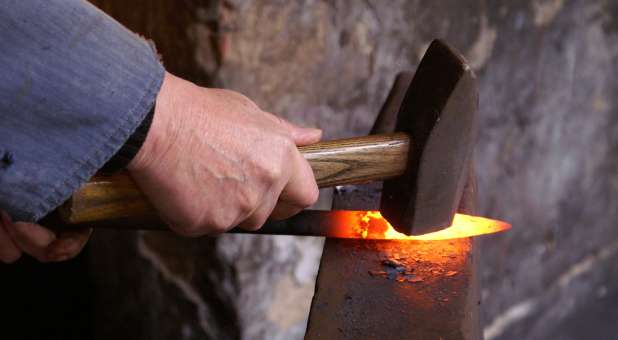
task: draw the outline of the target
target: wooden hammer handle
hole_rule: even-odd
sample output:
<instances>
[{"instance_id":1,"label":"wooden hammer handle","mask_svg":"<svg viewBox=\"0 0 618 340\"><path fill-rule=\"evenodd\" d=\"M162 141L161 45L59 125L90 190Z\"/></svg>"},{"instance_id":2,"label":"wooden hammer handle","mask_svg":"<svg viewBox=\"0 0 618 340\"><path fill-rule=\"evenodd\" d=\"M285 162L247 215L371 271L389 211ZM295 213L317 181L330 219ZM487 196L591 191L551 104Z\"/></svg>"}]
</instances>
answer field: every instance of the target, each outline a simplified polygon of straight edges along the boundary
<instances>
[{"instance_id":1,"label":"wooden hammer handle","mask_svg":"<svg viewBox=\"0 0 618 340\"><path fill-rule=\"evenodd\" d=\"M408 135L404 133L393 133L360 137L323 142L298 148L308 161L312 168L319 187L326 187L349 184L358 184L401 176L406 169L408 156L411 141ZM97 175L75 192L70 200L59 208L60 215L65 222L72 224L126 217L149 215L155 212L127 172L105 176Z\"/></svg>"}]
</instances>

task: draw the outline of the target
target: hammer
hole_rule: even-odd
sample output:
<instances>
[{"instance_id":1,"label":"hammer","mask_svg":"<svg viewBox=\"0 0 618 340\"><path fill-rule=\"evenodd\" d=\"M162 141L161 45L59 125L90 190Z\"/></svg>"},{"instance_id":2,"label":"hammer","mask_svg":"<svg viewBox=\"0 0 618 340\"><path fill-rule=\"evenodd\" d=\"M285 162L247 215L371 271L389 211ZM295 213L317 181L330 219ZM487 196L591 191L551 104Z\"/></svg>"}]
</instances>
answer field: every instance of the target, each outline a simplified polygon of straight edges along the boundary
<instances>
[{"instance_id":1,"label":"hammer","mask_svg":"<svg viewBox=\"0 0 618 340\"><path fill-rule=\"evenodd\" d=\"M399 105L395 132L322 142L298 148L312 167L318 186L322 188L350 184L359 184L375 181L384 181L380 207L381 213L397 231L410 235L421 235L450 226L462 194L476 133L476 114L478 103L478 93L475 75L461 55L441 40L434 40L423 57L402 99L389 97L385 105ZM132 229L161 229L167 226L156 217L155 211L127 173L119 173L114 175L94 177L75 192L71 198L56 211L64 226L110 227ZM284 221L268 221L264 227L253 233L265 233L328 236L329 223L337 212L313 213L308 211Z\"/></svg>"}]
</instances>

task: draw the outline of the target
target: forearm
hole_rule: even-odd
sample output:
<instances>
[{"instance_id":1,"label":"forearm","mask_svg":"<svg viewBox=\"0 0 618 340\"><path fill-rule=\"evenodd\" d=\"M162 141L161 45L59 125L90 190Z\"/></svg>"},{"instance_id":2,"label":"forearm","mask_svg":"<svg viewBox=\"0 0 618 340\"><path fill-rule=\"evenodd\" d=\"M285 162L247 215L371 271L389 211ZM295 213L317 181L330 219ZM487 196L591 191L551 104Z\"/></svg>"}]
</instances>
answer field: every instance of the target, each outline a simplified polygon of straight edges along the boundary
<instances>
[{"instance_id":1,"label":"forearm","mask_svg":"<svg viewBox=\"0 0 618 340\"><path fill-rule=\"evenodd\" d=\"M147 43L86 2L77 0L5 0L0 3L0 144L0 160L5 154L5 162L0 161L0 208L9 212L15 220L35 221L60 204L83 182L93 175L125 142L153 105L163 78L164 71L155 53Z\"/></svg>"}]
</instances>

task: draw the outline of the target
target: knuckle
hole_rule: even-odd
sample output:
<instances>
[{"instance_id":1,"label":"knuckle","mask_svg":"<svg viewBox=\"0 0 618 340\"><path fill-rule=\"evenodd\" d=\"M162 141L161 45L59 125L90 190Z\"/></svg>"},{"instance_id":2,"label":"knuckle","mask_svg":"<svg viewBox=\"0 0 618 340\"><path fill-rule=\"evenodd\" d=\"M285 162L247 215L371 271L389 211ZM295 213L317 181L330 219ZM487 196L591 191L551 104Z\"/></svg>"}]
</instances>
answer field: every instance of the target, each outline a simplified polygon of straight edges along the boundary
<instances>
[{"instance_id":1,"label":"knuckle","mask_svg":"<svg viewBox=\"0 0 618 340\"><path fill-rule=\"evenodd\" d=\"M245 221L241 224L242 229L253 231L258 230L263 226L267 219L269 215L262 213L253 216L249 219Z\"/></svg>"},{"instance_id":2,"label":"knuckle","mask_svg":"<svg viewBox=\"0 0 618 340\"><path fill-rule=\"evenodd\" d=\"M257 109L258 107L256 103L248 97L243 94L242 93L230 90L223 90L229 96L234 98L239 102L252 108L253 108Z\"/></svg>"},{"instance_id":3,"label":"knuckle","mask_svg":"<svg viewBox=\"0 0 618 340\"><path fill-rule=\"evenodd\" d=\"M230 229L233 225L236 218L235 214L231 213L227 211L223 211L210 218L204 223L208 225L208 229L210 234L218 234L223 233Z\"/></svg>"},{"instance_id":4,"label":"knuckle","mask_svg":"<svg viewBox=\"0 0 618 340\"><path fill-rule=\"evenodd\" d=\"M319 191L316 185L310 190L308 190L306 194L305 194L299 198L298 204L303 207L303 208L308 207L316 203L319 197Z\"/></svg>"},{"instance_id":5,"label":"knuckle","mask_svg":"<svg viewBox=\"0 0 618 340\"><path fill-rule=\"evenodd\" d=\"M232 225L235 221L235 216L232 214L229 213L225 214L221 214L214 220L212 224L212 228L213 232L218 233L223 233L230 229L230 228L234 226Z\"/></svg>"},{"instance_id":6,"label":"knuckle","mask_svg":"<svg viewBox=\"0 0 618 340\"><path fill-rule=\"evenodd\" d=\"M239 216L246 216L253 212L257 206L259 201L258 195L256 191L249 188L241 188L238 193L238 198L237 207ZM232 223L234 219L228 222ZM224 215L229 215L228 213Z\"/></svg>"},{"instance_id":7,"label":"knuckle","mask_svg":"<svg viewBox=\"0 0 618 340\"><path fill-rule=\"evenodd\" d=\"M265 165L262 170L263 176L268 184L276 183L282 176L283 175L283 171L282 167L272 163Z\"/></svg>"},{"instance_id":8,"label":"knuckle","mask_svg":"<svg viewBox=\"0 0 618 340\"><path fill-rule=\"evenodd\" d=\"M294 156L294 152L297 152L294 142L289 137L282 135L277 135L272 138L272 142L267 145L266 148L272 151L267 157L260 155L256 155L256 157L253 161L255 168L257 168L261 178L267 185L272 185L279 182L282 178L285 172L285 169L289 167Z\"/></svg>"}]
</instances>

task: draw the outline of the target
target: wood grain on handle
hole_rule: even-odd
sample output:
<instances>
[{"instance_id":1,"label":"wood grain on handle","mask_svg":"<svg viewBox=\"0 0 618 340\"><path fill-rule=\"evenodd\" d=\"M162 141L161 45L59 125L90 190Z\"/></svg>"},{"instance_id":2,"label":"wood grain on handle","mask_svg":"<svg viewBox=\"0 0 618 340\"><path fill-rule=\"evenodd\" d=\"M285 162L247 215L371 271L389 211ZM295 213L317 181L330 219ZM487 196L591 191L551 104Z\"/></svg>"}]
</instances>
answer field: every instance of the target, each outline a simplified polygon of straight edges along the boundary
<instances>
[{"instance_id":1,"label":"wood grain on handle","mask_svg":"<svg viewBox=\"0 0 618 340\"><path fill-rule=\"evenodd\" d=\"M399 176L404 173L406 167L410 140L407 134L401 133L383 134L322 142L298 148L310 164L319 187L326 187L349 184L359 184L378 180L382 180Z\"/></svg>"},{"instance_id":2,"label":"wood grain on handle","mask_svg":"<svg viewBox=\"0 0 618 340\"><path fill-rule=\"evenodd\" d=\"M308 146L300 147L299 150L311 165L319 187L325 187L349 184L358 184L396 177L404 173L407 164L408 152L411 142L409 136L403 133L374 135L322 142ZM117 218L149 215L154 213L154 209L148 202L127 172L113 175L103 176L97 175L75 192L70 200L58 209L62 219L68 223L80 223Z\"/></svg>"}]
</instances>

